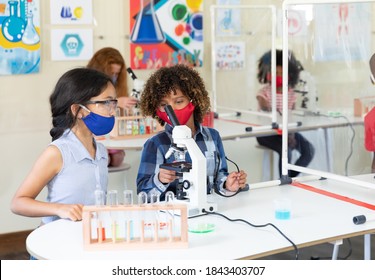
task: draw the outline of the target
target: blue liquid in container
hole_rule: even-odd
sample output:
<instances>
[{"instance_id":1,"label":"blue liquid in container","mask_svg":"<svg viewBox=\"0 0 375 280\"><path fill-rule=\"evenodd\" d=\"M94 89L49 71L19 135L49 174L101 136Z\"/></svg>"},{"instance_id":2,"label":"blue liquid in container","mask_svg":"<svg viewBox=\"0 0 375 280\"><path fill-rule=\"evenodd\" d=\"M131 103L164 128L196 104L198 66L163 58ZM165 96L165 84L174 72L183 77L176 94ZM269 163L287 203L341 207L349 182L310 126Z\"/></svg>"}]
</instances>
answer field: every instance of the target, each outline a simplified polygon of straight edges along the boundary
<instances>
[{"instance_id":1,"label":"blue liquid in container","mask_svg":"<svg viewBox=\"0 0 375 280\"><path fill-rule=\"evenodd\" d=\"M289 210L276 210L275 213L275 218L281 220L286 220L290 219L291 215Z\"/></svg>"}]
</instances>

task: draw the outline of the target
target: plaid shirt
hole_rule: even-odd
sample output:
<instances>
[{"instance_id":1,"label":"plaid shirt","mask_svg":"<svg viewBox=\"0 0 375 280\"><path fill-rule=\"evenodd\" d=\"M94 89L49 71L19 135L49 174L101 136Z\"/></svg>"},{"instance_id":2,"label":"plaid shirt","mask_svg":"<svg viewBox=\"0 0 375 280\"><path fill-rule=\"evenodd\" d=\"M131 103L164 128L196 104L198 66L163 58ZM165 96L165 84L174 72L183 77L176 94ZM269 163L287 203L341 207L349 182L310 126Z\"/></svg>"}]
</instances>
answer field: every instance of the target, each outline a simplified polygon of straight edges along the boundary
<instances>
[{"instance_id":1,"label":"plaid shirt","mask_svg":"<svg viewBox=\"0 0 375 280\"><path fill-rule=\"evenodd\" d=\"M137 192L145 191L150 198L152 193L160 193L160 200L164 200L165 193L168 191L172 191L176 194L176 187L178 183L178 179L168 184L161 183L158 178L159 168L160 164L167 163L171 163L175 161L174 155L167 159L164 158L171 145L172 141L172 126L166 124L165 130L147 140L143 147L140 165L137 177ZM217 130L196 124L197 130L194 139L202 152L206 156L207 162L207 170L208 182L216 183L221 191L228 174L227 163L225 158L225 154L221 138ZM192 162L189 154L187 151L185 158L186 162ZM207 183L209 193L211 192L212 184ZM213 154L209 152L213 150Z\"/></svg>"}]
</instances>

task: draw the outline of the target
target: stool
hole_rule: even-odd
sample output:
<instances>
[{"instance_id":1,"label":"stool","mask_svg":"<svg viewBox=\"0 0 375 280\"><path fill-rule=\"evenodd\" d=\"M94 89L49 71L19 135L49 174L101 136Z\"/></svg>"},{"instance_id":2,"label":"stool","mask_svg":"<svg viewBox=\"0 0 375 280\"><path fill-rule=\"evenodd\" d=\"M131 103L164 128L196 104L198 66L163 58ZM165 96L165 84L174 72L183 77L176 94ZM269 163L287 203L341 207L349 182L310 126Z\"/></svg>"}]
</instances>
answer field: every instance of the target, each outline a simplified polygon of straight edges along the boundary
<instances>
[{"instance_id":1,"label":"stool","mask_svg":"<svg viewBox=\"0 0 375 280\"><path fill-rule=\"evenodd\" d=\"M279 177L275 173L276 170L278 175L278 167L274 168L275 164L274 163L274 154L275 152L273 150L261 145L254 146L258 149L263 150L263 154L262 171L262 182L267 181L273 180Z\"/></svg>"},{"instance_id":2,"label":"stool","mask_svg":"<svg viewBox=\"0 0 375 280\"><path fill-rule=\"evenodd\" d=\"M129 170L131 167L131 165L127 163L123 162L122 164L116 167L110 166L108 167L108 171L109 173L124 172L124 187L126 188L127 186L126 175L125 171Z\"/></svg>"}]
</instances>

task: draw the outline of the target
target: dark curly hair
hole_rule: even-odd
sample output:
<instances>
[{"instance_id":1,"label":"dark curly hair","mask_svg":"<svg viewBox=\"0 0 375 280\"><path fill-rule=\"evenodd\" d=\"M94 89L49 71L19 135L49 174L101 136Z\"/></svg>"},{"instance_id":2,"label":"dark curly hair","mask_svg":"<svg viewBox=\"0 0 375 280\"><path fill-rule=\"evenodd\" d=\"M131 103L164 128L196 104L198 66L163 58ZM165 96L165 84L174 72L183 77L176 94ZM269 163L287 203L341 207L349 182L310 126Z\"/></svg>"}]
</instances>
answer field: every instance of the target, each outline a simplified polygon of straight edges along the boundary
<instances>
[{"instance_id":1,"label":"dark curly hair","mask_svg":"<svg viewBox=\"0 0 375 280\"><path fill-rule=\"evenodd\" d=\"M183 94L189 98L195 107L194 114L195 121L202 122L204 116L210 109L210 99L204 83L198 72L194 69L182 64L178 64L170 67L163 67L155 71L146 82L139 103L142 115L146 116L150 116L158 120L158 122L163 126L165 122L156 115L156 111L160 104L161 100L172 92L176 95L176 90L181 90Z\"/></svg>"},{"instance_id":2,"label":"dark curly hair","mask_svg":"<svg viewBox=\"0 0 375 280\"><path fill-rule=\"evenodd\" d=\"M289 87L294 88L297 84L299 80L299 75L303 68L300 62L294 56L293 52L289 52L288 58L288 62ZM267 73L271 73L271 50L262 55L258 62L258 72L257 77L259 82L263 84L268 83L267 78ZM276 66L282 66L282 50L276 50Z\"/></svg>"}]
</instances>

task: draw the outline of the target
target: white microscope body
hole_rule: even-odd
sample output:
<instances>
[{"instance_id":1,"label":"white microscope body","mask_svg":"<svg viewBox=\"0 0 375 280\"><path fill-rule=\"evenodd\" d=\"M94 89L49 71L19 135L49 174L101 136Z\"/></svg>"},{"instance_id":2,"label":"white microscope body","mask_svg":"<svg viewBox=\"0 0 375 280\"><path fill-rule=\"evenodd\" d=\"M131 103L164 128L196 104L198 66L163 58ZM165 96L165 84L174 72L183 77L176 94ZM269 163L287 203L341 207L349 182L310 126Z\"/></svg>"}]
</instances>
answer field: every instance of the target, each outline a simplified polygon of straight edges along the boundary
<instances>
[{"instance_id":1,"label":"white microscope body","mask_svg":"<svg viewBox=\"0 0 375 280\"><path fill-rule=\"evenodd\" d=\"M183 177L184 185L187 184L190 186L186 190L188 202L188 216L190 217L204 214L203 211L210 212L217 210L217 204L213 203L207 202L207 164L206 159L202 152L195 141L192 137L191 129L185 125L178 125L173 128L172 135L173 141L176 146L180 148L186 148L192 160L191 169L187 172L183 172Z\"/></svg>"}]
</instances>

